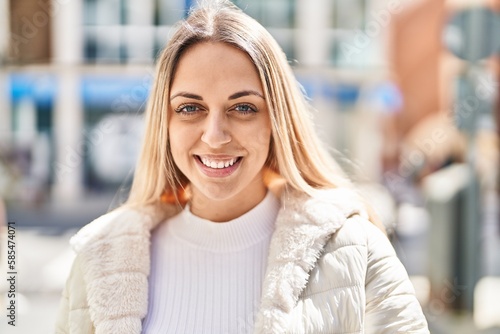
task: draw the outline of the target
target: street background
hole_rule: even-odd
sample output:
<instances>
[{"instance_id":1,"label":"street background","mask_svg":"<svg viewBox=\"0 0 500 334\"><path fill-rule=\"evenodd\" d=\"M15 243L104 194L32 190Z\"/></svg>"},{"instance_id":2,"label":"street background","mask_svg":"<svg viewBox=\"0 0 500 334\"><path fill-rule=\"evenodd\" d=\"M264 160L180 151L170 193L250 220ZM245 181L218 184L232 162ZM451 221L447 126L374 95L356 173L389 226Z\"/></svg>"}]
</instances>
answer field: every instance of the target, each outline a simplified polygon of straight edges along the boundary
<instances>
[{"instance_id":1,"label":"street background","mask_svg":"<svg viewBox=\"0 0 500 334\"><path fill-rule=\"evenodd\" d=\"M332 153L372 204L390 232L390 238L413 283L433 333L500 333L500 176L500 99L500 33L500 0L234 0L238 6L262 23L280 43L315 110L314 118L319 136L332 148ZM172 34L175 22L184 17L195 0L0 0L0 305L0 333L53 333L60 296L74 256L68 240L85 224L125 202L141 140L144 108L151 86L155 57ZM16 327L7 325L9 234L16 241ZM7 229L7 222L15 222L15 233Z\"/></svg>"}]
</instances>

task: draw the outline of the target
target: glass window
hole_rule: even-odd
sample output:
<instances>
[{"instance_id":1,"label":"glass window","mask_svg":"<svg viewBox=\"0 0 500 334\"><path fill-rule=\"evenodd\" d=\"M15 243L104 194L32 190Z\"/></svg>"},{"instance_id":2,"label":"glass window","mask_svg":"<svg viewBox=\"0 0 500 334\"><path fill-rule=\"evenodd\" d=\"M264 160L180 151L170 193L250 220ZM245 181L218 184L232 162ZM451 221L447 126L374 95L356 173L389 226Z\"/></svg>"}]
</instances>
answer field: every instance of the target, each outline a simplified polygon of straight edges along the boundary
<instances>
[{"instance_id":1,"label":"glass window","mask_svg":"<svg viewBox=\"0 0 500 334\"><path fill-rule=\"evenodd\" d=\"M365 16L366 0L334 0L333 13L332 17L333 23L333 27L337 29L362 29L364 24Z\"/></svg>"},{"instance_id":2,"label":"glass window","mask_svg":"<svg viewBox=\"0 0 500 334\"><path fill-rule=\"evenodd\" d=\"M387 0L334 0L332 19L332 29L330 32L331 43L330 56L330 64L336 67L358 68L375 67L381 67L386 66L385 62L383 34L385 27L380 25L373 17L372 13L376 11L376 9L383 8L387 5Z\"/></svg>"},{"instance_id":3,"label":"glass window","mask_svg":"<svg viewBox=\"0 0 500 334\"><path fill-rule=\"evenodd\" d=\"M246 13L254 18L266 27L285 28L292 28L294 23L295 7L295 0L256 0L252 1L248 0L234 0L232 1Z\"/></svg>"},{"instance_id":4,"label":"glass window","mask_svg":"<svg viewBox=\"0 0 500 334\"><path fill-rule=\"evenodd\" d=\"M294 59L294 26L296 9L295 11L295 0L233 0L233 2L247 14L254 18L265 27L280 45L287 56L288 59Z\"/></svg>"},{"instance_id":5,"label":"glass window","mask_svg":"<svg viewBox=\"0 0 500 334\"><path fill-rule=\"evenodd\" d=\"M157 9L158 25L166 25L170 26L175 24L179 20L184 18L186 14L190 4L185 0L157 0Z\"/></svg>"}]
</instances>

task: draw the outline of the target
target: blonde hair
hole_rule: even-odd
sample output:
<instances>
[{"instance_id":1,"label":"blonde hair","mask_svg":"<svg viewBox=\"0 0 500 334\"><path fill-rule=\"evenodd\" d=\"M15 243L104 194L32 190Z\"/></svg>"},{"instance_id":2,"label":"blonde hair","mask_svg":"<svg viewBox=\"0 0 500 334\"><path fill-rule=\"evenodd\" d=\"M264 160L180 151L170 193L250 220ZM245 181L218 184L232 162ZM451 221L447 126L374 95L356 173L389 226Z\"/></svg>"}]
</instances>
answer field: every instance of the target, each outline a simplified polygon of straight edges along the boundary
<instances>
[{"instance_id":1,"label":"blonde hair","mask_svg":"<svg viewBox=\"0 0 500 334\"><path fill-rule=\"evenodd\" d=\"M266 164L267 170L273 175L282 178L288 186L312 195L317 189L351 185L340 168L316 136L311 117L310 108L281 48L265 28L230 2L225 0L207 2L191 12L185 21L181 22L179 27L159 57L156 72L156 78L147 109L145 138L143 144L128 202L137 205L155 204L163 196L164 200L181 203L186 200L185 187L190 183L175 165L169 148L168 126L169 91L178 61L185 51L192 45L203 42L219 42L226 43L246 52L254 63L260 77L269 112L272 129L272 137L269 154Z\"/></svg>"}]
</instances>

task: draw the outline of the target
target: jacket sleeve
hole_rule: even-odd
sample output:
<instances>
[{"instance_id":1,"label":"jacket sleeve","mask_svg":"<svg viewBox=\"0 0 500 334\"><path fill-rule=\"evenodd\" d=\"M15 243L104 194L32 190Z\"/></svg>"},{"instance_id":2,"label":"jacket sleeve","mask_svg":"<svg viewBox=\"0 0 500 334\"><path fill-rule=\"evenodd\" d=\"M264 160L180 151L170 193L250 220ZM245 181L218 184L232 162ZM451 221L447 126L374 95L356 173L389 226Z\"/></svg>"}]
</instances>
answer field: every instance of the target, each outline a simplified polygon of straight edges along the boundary
<instances>
[{"instance_id":1,"label":"jacket sleeve","mask_svg":"<svg viewBox=\"0 0 500 334\"><path fill-rule=\"evenodd\" d=\"M368 221L361 219L367 233L367 250L368 254L366 282L366 322L367 332L384 334L395 333L429 333L428 326L420 304L416 298L413 286L404 267L400 261L387 237L376 227Z\"/></svg>"},{"instance_id":2,"label":"jacket sleeve","mask_svg":"<svg viewBox=\"0 0 500 334\"><path fill-rule=\"evenodd\" d=\"M68 322L69 318L69 299L67 295L67 285L66 285L62 293L61 299L60 301L58 313L56 323L55 333L58 334L65 334L69 333L69 326Z\"/></svg>"},{"instance_id":3,"label":"jacket sleeve","mask_svg":"<svg viewBox=\"0 0 500 334\"><path fill-rule=\"evenodd\" d=\"M63 290L56 322L55 331L56 334L89 334L94 333L93 323L90 318L88 308L86 290L80 263L79 257L77 256L74 261L70 274L66 282L65 288Z\"/></svg>"}]
</instances>

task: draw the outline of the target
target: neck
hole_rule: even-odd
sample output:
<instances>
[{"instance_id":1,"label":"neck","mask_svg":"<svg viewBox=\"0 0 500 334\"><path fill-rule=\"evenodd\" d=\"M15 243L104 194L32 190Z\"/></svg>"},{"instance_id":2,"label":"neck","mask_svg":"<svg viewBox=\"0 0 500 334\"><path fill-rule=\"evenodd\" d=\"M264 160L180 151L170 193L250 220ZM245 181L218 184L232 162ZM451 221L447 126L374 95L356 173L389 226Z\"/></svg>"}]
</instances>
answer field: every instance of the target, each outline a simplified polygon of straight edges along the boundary
<instances>
[{"instance_id":1,"label":"neck","mask_svg":"<svg viewBox=\"0 0 500 334\"><path fill-rule=\"evenodd\" d=\"M250 190L246 189L240 193L227 199L219 200L207 197L200 193L194 194L191 200L191 212L198 217L209 220L213 222L228 222L241 216L255 207L264 199L267 193L267 189L263 182Z\"/></svg>"}]
</instances>

